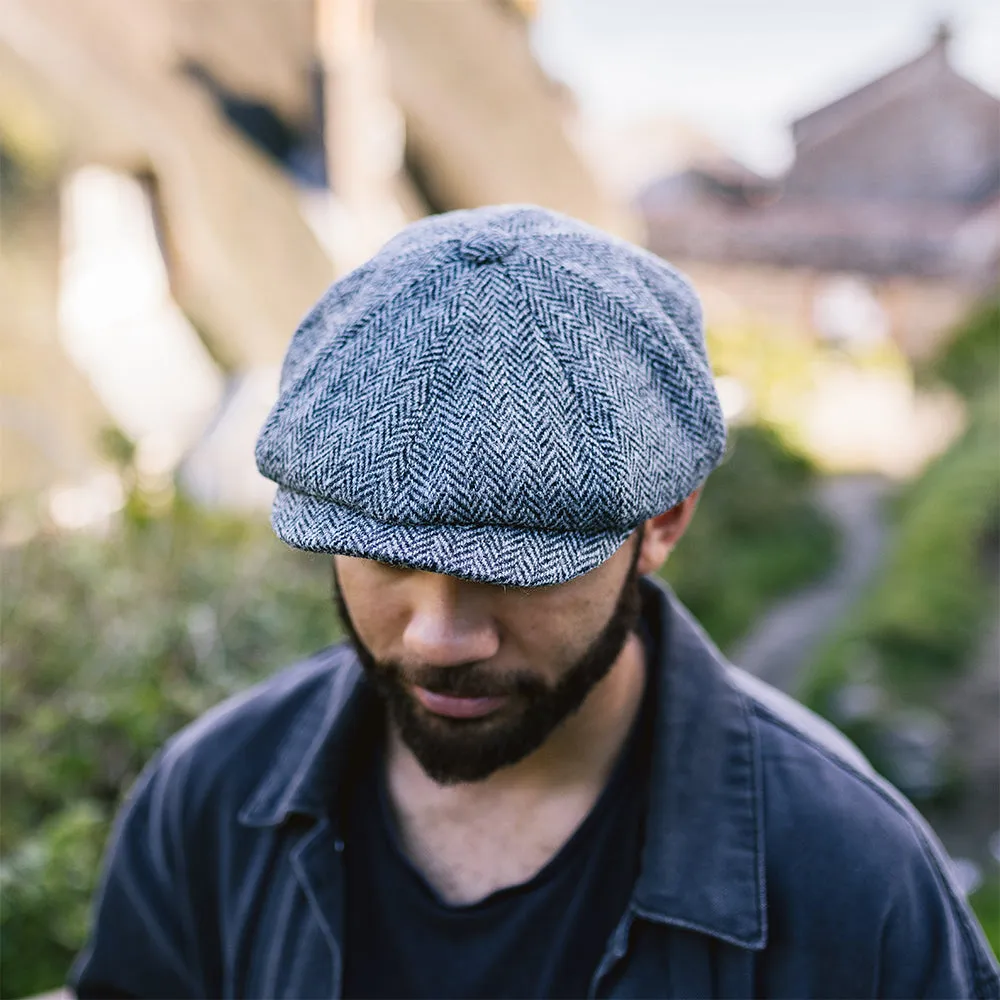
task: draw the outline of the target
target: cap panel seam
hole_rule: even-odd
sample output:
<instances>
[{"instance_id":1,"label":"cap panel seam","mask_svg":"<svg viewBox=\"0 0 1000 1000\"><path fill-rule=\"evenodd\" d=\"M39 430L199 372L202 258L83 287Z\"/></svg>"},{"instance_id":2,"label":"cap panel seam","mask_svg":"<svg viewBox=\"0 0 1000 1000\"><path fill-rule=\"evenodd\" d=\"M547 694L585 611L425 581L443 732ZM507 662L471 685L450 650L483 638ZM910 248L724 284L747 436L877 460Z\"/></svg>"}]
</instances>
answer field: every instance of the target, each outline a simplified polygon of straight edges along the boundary
<instances>
[{"instance_id":1,"label":"cap panel seam","mask_svg":"<svg viewBox=\"0 0 1000 1000\"><path fill-rule=\"evenodd\" d=\"M421 455L427 455L429 415L433 411L433 407L443 396L441 389L443 368L446 358L446 350L439 350L448 331L447 324L441 323L429 347L437 351L434 369L428 381L427 397L418 417L415 417L413 434L407 443L406 453L411 463L415 463L418 445L421 449ZM456 318L456 328L460 329L467 312L467 295L459 299L458 314ZM475 266L466 264L462 274L465 283L470 279L470 268ZM421 525L414 522L397 522L416 527ZM370 518L380 523L392 524L375 518ZM358 510L359 513L369 516L367 512ZM456 290L452 289L452 295L456 295ZM425 458L424 465L430 464Z\"/></svg>"},{"instance_id":2,"label":"cap panel seam","mask_svg":"<svg viewBox=\"0 0 1000 1000\"><path fill-rule=\"evenodd\" d=\"M587 444L595 453L600 451L595 429L580 405L577 386L567 367L552 344L528 294L510 272L506 265L503 265L511 285L516 290L527 313L532 320L538 334L538 340L546 348L569 390L568 397L570 404L578 413L583 427L587 429Z\"/></svg>"},{"instance_id":3,"label":"cap panel seam","mask_svg":"<svg viewBox=\"0 0 1000 1000\"><path fill-rule=\"evenodd\" d=\"M619 310L633 313L637 324L642 326L648 335L655 335L658 341L670 347L670 356L675 360L680 360L673 338L663 338L660 331L653 325L652 318L646 315L647 310L643 307L637 309L635 304L626 302L614 290L590 282L591 286L610 301ZM536 256L536 260L547 266L558 269L576 282L587 282L586 278L582 277L574 268L567 266L565 261L555 258ZM688 376L684 365L678 365L679 372L685 376L685 388L697 388ZM711 377L711 369L703 356L696 355L699 365ZM652 290L640 279L643 290L652 296ZM686 347L691 347L678 329L677 333ZM672 317L668 317L673 324ZM664 307L663 312L668 313Z\"/></svg>"},{"instance_id":4,"label":"cap panel seam","mask_svg":"<svg viewBox=\"0 0 1000 1000\"><path fill-rule=\"evenodd\" d=\"M333 353L362 334L381 313L385 311L401 297L409 293L413 287L441 268L456 264L454 260L444 259L433 263L429 268L422 270L395 293L377 303L351 323L347 325L343 331L317 351L308 365L282 390L268 418L265 429L270 429L279 417L286 413L293 393L308 379L316 376L319 365L328 359Z\"/></svg>"},{"instance_id":5,"label":"cap panel seam","mask_svg":"<svg viewBox=\"0 0 1000 1000\"><path fill-rule=\"evenodd\" d=\"M544 267L557 268L570 279L579 284L588 284L611 303L617 311L633 314L635 324L641 326L648 336L653 337L667 348L667 356L675 363L672 367L674 391L672 395L674 400L685 394L694 402L699 415L706 416L706 409L703 399L705 389L692 379L687 370L688 366L672 337L663 337L645 314L645 309L639 310L625 302L611 290L589 282L572 268L566 266L565 262L554 258L530 255ZM723 446L716 455L714 449L706 448L706 454L693 462L692 471L699 482L713 469L724 451L725 429L720 413L719 417L723 432ZM703 370L709 384L713 379L711 369L702 356L699 361L704 363ZM677 330L677 336L690 349L685 337ZM643 282L643 289L653 295ZM705 446L713 444L710 438Z\"/></svg>"}]
</instances>

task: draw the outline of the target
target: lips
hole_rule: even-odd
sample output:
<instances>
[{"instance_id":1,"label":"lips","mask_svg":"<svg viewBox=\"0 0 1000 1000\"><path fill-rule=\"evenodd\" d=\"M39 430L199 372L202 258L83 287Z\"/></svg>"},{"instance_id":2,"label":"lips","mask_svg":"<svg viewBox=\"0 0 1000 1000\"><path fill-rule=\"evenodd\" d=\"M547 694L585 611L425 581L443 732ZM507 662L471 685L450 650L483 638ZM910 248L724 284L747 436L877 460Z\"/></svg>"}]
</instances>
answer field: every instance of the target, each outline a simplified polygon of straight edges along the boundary
<instances>
[{"instance_id":1,"label":"lips","mask_svg":"<svg viewBox=\"0 0 1000 1000\"><path fill-rule=\"evenodd\" d=\"M436 715L458 719L472 719L481 718L491 714L503 707L508 700L506 696L478 697L461 697L436 693L420 687L414 687L414 693L416 698L426 710Z\"/></svg>"}]
</instances>

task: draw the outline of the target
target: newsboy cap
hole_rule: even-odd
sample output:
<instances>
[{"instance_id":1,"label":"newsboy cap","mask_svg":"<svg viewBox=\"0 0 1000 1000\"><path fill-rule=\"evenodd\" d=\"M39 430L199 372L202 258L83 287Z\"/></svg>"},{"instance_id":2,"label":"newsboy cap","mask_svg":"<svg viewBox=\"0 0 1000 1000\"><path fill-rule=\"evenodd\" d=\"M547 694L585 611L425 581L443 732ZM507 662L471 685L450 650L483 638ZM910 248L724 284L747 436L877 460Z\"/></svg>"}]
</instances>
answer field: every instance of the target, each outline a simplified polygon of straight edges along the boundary
<instances>
[{"instance_id":1,"label":"newsboy cap","mask_svg":"<svg viewBox=\"0 0 1000 1000\"><path fill-rule=\"evenodd\" d=\"M724 454L725 426L705 350L699 300L687 280L660 258L567 217L533 206L497 206L438 215L408 226L367 263L333 284L295 332L283 365L279 395L255 447L258 470L278 484L271 520L278 537L298 549L357 556L494 584L526 587L558 584L590 570L611 556L640 523L673 507L696 489Z\"/></svg>"}]
</instances>

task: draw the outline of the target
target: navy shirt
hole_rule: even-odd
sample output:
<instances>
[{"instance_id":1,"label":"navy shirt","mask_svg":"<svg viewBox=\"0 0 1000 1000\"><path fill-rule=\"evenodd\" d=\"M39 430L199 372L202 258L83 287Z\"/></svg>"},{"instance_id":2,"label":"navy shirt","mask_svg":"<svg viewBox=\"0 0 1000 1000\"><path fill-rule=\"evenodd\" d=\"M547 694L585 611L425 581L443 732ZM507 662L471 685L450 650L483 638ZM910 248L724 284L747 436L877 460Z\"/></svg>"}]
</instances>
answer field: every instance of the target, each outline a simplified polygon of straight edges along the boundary
<instances>
[{"instance_id":1,"label":"navy shirt","mask_svg":"<svg viewBox=\"0 0 1000 1000\"><path fill-rule=\"evenodd\" d=\"M983 936L953 881L943 849L915 810L832 728L791 700L727 664L690 616L663 586L645 579L643 616L659 648L645 823L637 876L592 977L589 994L610 997L1000 997L1000 974ZM381 714L351 649L339 647L319 654L215 709L176 736L146 769L118 818L100 886L92 937L71 971L71 983L82 996L327 998L343 996L345 953L345 831L330 801L341 799L361 746Z\"/></svg>"},{"instance_id":2,"label":"navy shirt","mask_svg":"<svg viewBox=\"0 0 1000 1000\"><path fill-rule=\"evenodd\" d=\"M549 862L529 881L500 890L471 905L447 905L409 862L398 836L384 777L384 756L376 752L352 794L346 824L345 853L347 875L344 996L351 998L395 998L582 997L588 994L591 979L620 915L626 908L639 867L651 724L649 691L602 794L577 830Z\"/></svg>"}]
</instances>

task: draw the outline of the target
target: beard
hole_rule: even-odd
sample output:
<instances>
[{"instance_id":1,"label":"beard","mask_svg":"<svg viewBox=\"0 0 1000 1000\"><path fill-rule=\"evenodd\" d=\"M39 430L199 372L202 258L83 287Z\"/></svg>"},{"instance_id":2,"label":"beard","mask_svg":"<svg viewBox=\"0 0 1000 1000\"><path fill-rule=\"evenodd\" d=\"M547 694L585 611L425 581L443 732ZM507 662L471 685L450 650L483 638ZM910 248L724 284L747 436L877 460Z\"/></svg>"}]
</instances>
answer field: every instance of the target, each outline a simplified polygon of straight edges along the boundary
<instances>
[{"instance_id":1,"label":"beard","mask_svg":"<svg viewBox=\"0 0 1000 1000\"><path fill-rule=\"evenodd\" d=\"M579 709L595 686L607 676L637 624L641 606L637 565L642 535L610 619L588 648L553 684L528 671L498 675L477 661L454 666L405 669L399 663L376 660L358 636L342 596L334 567L334 599L344 628L373 687L381 697L401 739L430 778L441 786L480 781L502 768L513 765L539 748L559 725ZM454 719L435 715L421 706L411 691L415 685L437 694L471 698L504 697L505 704L489 716L470 719Z\"/></svg>"}]
</instances>

